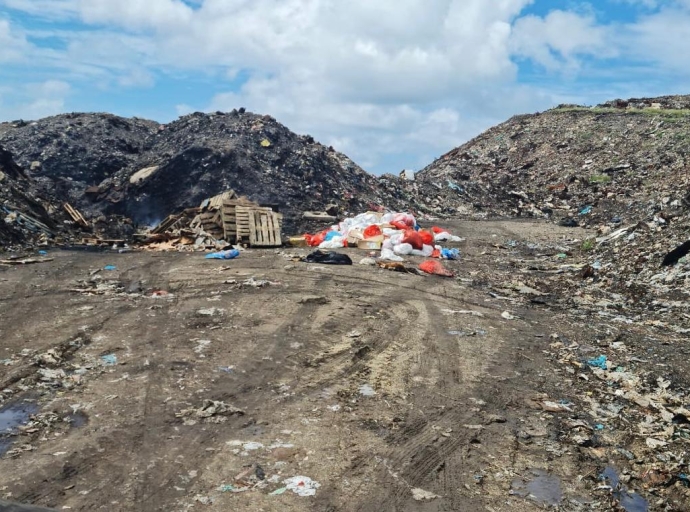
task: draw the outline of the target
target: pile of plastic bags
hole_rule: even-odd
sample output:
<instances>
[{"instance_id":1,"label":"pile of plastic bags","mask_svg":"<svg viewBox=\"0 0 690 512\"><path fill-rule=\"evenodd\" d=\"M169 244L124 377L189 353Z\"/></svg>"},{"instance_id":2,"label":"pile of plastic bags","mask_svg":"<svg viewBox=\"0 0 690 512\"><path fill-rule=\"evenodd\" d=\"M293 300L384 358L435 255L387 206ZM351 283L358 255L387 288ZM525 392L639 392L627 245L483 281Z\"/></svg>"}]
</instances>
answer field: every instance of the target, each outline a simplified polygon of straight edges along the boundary
<instances>
[{"instance_id":1,"label":"pile of plastic bags","mask_svg":"<svg viewBox=\"0 0 690 512\"><path fill-rule=\"evenodd\" d=\"M428 230L420 228L413 215L404 213L379 213L369 212L346 219L329 229L314 235L304 235L308 245L322 249L335 249L355 245L368 249L376 248L381 250L380 259L385 260L402 262L405 256L412 255L432 258L455 259L459 257L459 249L444 249L438 242L460 242L464 239L453 235L445 229L434 227Z\"/></svg>"}]
</instances>

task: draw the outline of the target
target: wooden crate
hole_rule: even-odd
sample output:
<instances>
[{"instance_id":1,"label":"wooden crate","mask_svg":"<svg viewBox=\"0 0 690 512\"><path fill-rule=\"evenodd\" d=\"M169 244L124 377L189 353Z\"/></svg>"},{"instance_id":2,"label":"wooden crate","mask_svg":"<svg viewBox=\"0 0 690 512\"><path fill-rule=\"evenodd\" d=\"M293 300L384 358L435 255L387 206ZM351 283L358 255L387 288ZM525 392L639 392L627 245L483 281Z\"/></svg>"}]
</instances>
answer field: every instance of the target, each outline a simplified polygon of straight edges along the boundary
<instances>
[{"instance_id":1,"label":"wooden crate","mask_svg":"<svg viewBox=\"0 0 690 512\"><path fill-rule=\"evenodd\" d=\"M276 213L269 209L260 208L262 209L254 209L249 212L249 229L250 233L249 240L249 245L253 247L277 247L282 245L282 237L281 233L282 221L282 215Z\"/></svg>"},{"instance_id":2,"label":"wooden crate","mask_svg":"<svg viewBox=\"0 0 690 512\"><path fill-rule=\"evenodd\" d=\"M241 198L224 201L221 211L221 221L226 241L231 242L237 242L244 238L249 239L249 232L248 217L243 210L238 221L237 208L250 207L258 207L258 204L252 202L245 198Z\"/></svg>"}]
</instances>

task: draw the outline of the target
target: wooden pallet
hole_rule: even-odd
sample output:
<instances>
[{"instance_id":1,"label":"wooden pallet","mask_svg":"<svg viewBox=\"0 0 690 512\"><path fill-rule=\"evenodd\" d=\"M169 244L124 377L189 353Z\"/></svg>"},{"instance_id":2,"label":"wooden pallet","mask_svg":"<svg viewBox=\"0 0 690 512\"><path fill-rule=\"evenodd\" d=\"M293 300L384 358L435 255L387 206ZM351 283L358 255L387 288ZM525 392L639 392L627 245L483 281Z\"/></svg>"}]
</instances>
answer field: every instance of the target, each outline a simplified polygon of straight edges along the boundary
<instances>
[{"instance_id":1,"label":"wooden pallet","mask_svg":"<svg viewBox=\"0 0 690 512\"><path fill-rule=\"evenodd\" d=\"M88 224L80 212L73 207L69 203L65 203L64 208L70 216L74 222L84 227L88 227Z\"/></svg>"},{"instance_id":2,"label":"wooden pallet","mask_svg":"<svg viewBox=\"0 0 690 512\"><path fill-rule=\"evenodd\" d=\"M170 215L158 224L155 228L150 231L150 233L155 234L159 234L165 232L172 227L172 225L179 221L182 215Z\"/></svg>"},{"instance_id":3,"label":"wooden pallet","mask_svg":"<svg viewBox=\"0 0 690 512\"><path fill-rule=\"evenodd\" d=\"M226 241L231 242L237 242L244 238L248 239L249 235L248 217L242 212L238 215L237 208L258 207L258 204L252 202L245 198L240 198L224 201L221 211L221 221Z\"/></svg>"},{"instance_id":4,"label":"wooden pallet","mask_svg":"<svg viewBox=\"0 0 690 512\"><path fill-rule=\"evenodd\" d=\"M249 245L253 247L277 247L282 245L282 236L281 232L282 224L282 215L274 212L269 208L262 208L258 209L254 209L249 212L249 229L250 233L249 240Z\"/></svg>"}]
</instances>

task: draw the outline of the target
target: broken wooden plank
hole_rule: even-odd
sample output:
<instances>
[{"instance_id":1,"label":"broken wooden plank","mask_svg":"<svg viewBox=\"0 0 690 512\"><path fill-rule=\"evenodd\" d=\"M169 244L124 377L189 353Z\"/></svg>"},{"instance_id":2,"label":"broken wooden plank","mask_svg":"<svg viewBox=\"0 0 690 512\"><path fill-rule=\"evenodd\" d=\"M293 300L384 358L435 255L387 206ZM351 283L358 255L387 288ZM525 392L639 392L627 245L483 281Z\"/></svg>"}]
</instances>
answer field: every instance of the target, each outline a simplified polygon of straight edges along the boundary
<instances>
[{"instance_id":1,"label":"broken wooden plank","mask_svg":"<svg viewBox=\"0 0 690 512\"><path fill-rule=\"evenodd\" d=\"M68 203L65 203L63 206L74 222L84 227L89 227L87 222L80 212Z\"/></svg>"},{"instance_id":2,"label":"broken wooden plank","mask_svg":"<svg viewBox=\"0 0 690 512\"><path fill-rule=\"evenodd\" d=\"M28 259L18 260L10 259L4 260L0 260L0 264L5 265L24 265L42 263L54 261L54 258L30 258Z\"/></svg>"}]
</instances>

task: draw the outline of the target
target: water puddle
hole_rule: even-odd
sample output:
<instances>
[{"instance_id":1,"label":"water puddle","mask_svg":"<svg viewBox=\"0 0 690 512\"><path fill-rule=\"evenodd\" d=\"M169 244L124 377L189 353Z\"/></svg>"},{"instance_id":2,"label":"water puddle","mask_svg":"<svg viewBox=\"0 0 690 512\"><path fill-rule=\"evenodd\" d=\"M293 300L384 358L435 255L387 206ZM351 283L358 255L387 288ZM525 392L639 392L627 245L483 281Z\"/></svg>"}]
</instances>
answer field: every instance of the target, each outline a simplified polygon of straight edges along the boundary
<instances>
[{"instance_id":1,"label":"water puddle","mask_svg":"<svg viewBox=\"0 0 690 512\"><path fill-rule=\"evenodd\" d=\"M30 416L38 412L39 408L36 404L29 402L18 402L8 404L0 408L0 456L8 451L13 441L13 435L16 434L16 428L28 422Z\"/></svg>"},{"instance_id":2,"label":"water puddle","mask_svg":"<svg viewBox=\"0 0 690 512\"><path fill-rule=\"evenodd\" d=\"M563 499L563 493L560 480L559 478L542 470L532 470L533 478L526 482L522 480L515 480L512 485L512 489L511 493L531 500L543 505L558 506Z\"/></svg>"},{"instance_id":3,"label":"water puddle","mask_svg":"<svg viewBox=\"0 0 690 512\"><path fill-rule=\"evenodd\" d=\"M78 411L68 416L71 428L78 428L82 427L88 423L88 417L84 412Z\"/></svg>"},{"instance_id":4,"label":"water puddle","mask_svg":"<svg viewBox=\"0 0 690 512\"><path fill-rule=\"evenodd\" d=\"M620 507L626 512L647 512L649 509L649 505L646 499L636 493L628 491L626 487L621 484L619 475L615 468L607 466L601 475L601 479L606 481L608 485L612 486L614 496L619 502Z\"/></svg>"}]
</instances>

